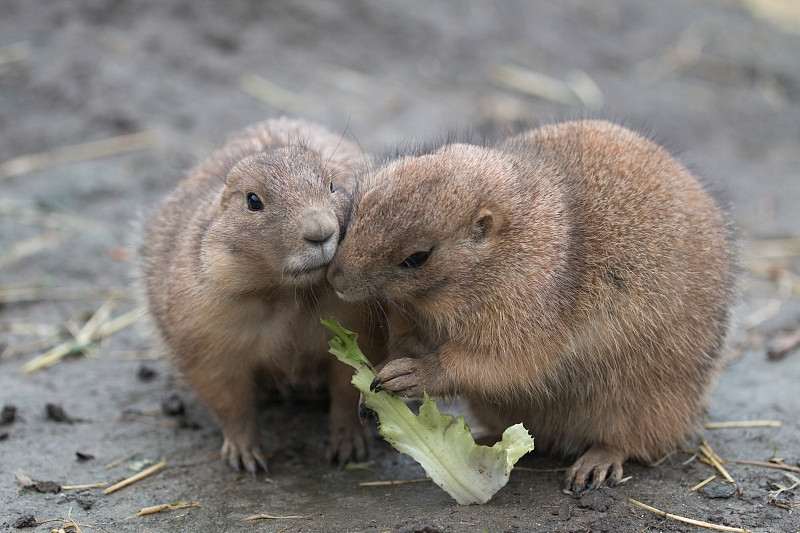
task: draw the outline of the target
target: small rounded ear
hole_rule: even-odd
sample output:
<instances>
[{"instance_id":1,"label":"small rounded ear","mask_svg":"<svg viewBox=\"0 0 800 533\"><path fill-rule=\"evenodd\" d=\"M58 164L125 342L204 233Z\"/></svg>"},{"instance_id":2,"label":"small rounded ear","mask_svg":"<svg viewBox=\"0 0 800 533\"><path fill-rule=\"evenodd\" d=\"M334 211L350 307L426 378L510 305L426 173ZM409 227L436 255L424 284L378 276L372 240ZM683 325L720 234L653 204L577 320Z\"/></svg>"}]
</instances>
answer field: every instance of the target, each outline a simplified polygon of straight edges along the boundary
<instances>
[{"instance_id":1,"label":"small rounded ear","mask_svg":"<svg viewBox=\"0 0 800 533\"><path fill-rule=\"evenodd\" d=\"M487 238L498 226L501 218L488 208L483 208L478 213L475 219L472 230L472 238L476 241L480 242Z\"/></svg>"},{"instance_id":2,"label":"small rounded ear","mask_svg":"<svg viewBox=\"0 0 800 533\"><path fill-rule=\"evenodd\" d=\"M220 213L224 211L231 198L235 193L225 187L215 195L215 198L213 203L214 209L214 216L216 216ZM242 205L246 205L244 200L242 200Z\"/></svg>"}]
</instances>

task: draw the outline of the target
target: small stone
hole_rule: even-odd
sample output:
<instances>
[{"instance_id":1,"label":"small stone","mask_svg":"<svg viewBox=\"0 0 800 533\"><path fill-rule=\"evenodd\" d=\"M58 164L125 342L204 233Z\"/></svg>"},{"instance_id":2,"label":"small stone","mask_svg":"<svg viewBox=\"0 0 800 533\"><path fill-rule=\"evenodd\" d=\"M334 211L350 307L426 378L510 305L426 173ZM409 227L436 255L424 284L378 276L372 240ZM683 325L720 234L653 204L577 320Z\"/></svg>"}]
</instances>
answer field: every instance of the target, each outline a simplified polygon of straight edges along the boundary
<instances>
[{"instance_id":1,"label":"small stone","mask_svg":"<svg viewBox=\"0 0 800 533\"><path fill-rule=\"evenodd\" d=\"M93 506L93 501L88 495L84 494L71 494L66 497L66 501L73 501L77 503L85 510L91 510Z\"/></svg>"},{"instance_id":2,"label":"small stone","mask_svg":"<svg viewBox=\"0 0 800 533\"><path fill-rule=\"evenodd\" d=\"M94 456L91 454L85 453L78 451L76 451L76 457L78 461L82 462L94 459Z\"/></svg>"},{"instance_id":3,"label":"small stone","mask_svg":"<svg viewBox=\"0 0 800 533\"><path fill-rule=\"evenodd\" d=\"M47 418L51 420L57 422L72 423L75 421L67 415L65 411L61 405L57 404L48 403L46 406L46 412Z\"/></svg>"},{"instance_id":4,"label":"small stone","mask_svg":"<svg viewBox=\"0 0 800 533\"><path fill-rule=\"evenodd\" d=\"M143 363L139 368L137 372L137 376L139 380L144 381L149 381L153 379L157 376L156 370L152 367Z\"/></svg>"},{"instance_id":5,"label":"small stone","mask_svg":"<svg viewBox=\"0 0 800 533\"><path fill-rule=\"evenodd\" d=\"M53 481L34 481L33 488L37 491L41 493L57 493L61 491L61 485Z\"/></svg>"},{"instance_id":6,"label":"small stone","mask_svg":"<svg viewBox=\"0 0 800 533\"><path fill-rule=\"evenodd\" d=\"M24 528L36 527L38 524L33 514L27 513L18 516L12 523L12 527L19 529Z\"/></svg>"},{"instance_id":7,"label":"small stone","mask_svg":"<svg viewBox=\"0 0 800 533\"><path fill-rule=\"evenodd\" d=\"M414 528L414 533L443 533L443 532L439 527L430 525L424 525L415 529Z\"/></svg>"},{"instance_id":8,"label":"small stone","mask_svg":"<svg viewBox=\"0 0 800 533\"><path fill-rule=\"evenodd\" d=\"M185 414L185 407L183 401L177 393L173 393L161 403L162 412L168 416L175 417Z\"/></svg>"},{"instance_id":9,"label":"small stone","mask_svg":"<svg viewBox=\"0 0 800 533\"><path fill-rule=\"evenodd\" d=\"M178 421L178 427L184 429L197 430L202 429L202 425L199 422L192 418L188 414L184 414L179 416Z\"/></svg>"},{"instance_id":10,"label":"small stone","mask_svg":"<svg viewBox=\"0 0 800 533\"><path fill-rule=\"evenodd\" d=\"M726 499L732 497L736 492L736 488L733 484L725 482L712 482L700 488L697 492L709 499Z\"/></svg>"},{"instance_id":11,"label":"small stone","mask_svg":"<svg viewBox=\"0 0 800 533\"><path fill-rule=\"evenodd\" d=\"M17 408L13 405L5 405L0 412L0 425L6 425L10 424L14 422L16 418Z\"/></svg>"}]
</instances>

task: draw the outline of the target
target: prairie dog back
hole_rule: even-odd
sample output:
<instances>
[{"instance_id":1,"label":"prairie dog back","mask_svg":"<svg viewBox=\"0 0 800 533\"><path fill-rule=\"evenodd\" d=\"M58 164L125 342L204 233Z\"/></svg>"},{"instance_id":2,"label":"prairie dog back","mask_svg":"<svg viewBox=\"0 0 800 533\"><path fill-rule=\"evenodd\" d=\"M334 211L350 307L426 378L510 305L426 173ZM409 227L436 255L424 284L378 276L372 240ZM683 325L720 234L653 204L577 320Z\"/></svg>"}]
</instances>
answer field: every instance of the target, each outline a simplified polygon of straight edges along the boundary
<instances>
[{"instance_id":1,"label":"prairie dog back","mask_svg":"<svg viewBox=\"0 0 800 533\"><path fill-rule=\"evenodd\" d=\"M379 295L395 304L408 319L396 317L390 345L391 361L381 370L379 386L408 396L461 394L469 399L482 421L497 430L524 421L541 448L580 457L568 474L568 486L578 492L620 479L626 458L653 459L692 431L701 417L725 338L734 282L731 237L720 209L687 169L660 147L631 130L602 121L580 121L541 127L493 145L448 144L423 155L401 157L362 177L345 236L328 270L328 280L343 300L358 301Z\"/></svg>"}]
</instances>

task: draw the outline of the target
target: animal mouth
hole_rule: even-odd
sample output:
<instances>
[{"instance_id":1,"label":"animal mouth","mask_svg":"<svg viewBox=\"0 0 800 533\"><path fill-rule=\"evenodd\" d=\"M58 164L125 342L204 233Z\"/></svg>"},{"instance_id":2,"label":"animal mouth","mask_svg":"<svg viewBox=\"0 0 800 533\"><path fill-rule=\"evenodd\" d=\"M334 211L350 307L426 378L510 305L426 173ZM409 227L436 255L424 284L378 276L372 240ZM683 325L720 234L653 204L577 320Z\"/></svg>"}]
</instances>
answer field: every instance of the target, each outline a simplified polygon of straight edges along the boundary
<instances>
[{"instance_id":1,"label":"animal mouth","mask_svg":"<svg viewBox=\"0 0 800 533\"><path fill-rule=\"evenodd\" d=\"M366 300L370 298L369 292L365 290L335 290L337 297L344 301L351 302L358 302Z\"/></svg>"},{"instance_id":2,"label":"animal mouth","mask_svg":"<svg viewBox=\"0 0 800 533\"><path fill-rule=\"evenodd\" d=\"M304 284L308 284L324 279L327 267L327 263L305 267L285 269L284 272L284 279L288 280L300 285Z\"/></svg>"},{"instance_id":3,"label":"animal mouth","mask_svg":"<svg viewBox=\"0 0 800 533\"><path fill-rule=\"evenodd\" d=\"M287 273L291 275L303 275L323 271L327 268L327 264L321 264L321 265L306 267L308 268L297 268L288 270Z\"/></svg>"},{"instance_id":4,"label":"animal mouth","mask_svg":"<svg viewBox=\"0 0 800 533\"><path fill-rule=\"evenodd\" d=\"M338 291L335 291L337 296L341 299L345 301L348 301L349 299L349 295L345 293L341 292L337 290Z\"/></svg>"}]
</instances>

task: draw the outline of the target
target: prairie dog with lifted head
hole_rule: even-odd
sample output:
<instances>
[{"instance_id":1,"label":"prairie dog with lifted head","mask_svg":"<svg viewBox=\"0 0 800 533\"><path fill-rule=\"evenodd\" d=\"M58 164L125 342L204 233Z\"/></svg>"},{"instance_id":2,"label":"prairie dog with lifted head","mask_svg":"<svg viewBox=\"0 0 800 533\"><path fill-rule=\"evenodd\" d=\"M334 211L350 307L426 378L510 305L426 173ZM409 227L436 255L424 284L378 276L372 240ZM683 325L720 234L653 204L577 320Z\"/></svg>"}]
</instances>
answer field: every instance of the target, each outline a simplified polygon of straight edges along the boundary
<instances>
[{"instance_id":1,"label":"prairie dog with lifted head","mask_svg":"<svg viewBox=\"0 0 800 533\"><path fill-rule=\"evenodd\" d=\"M630 458L651 461L690 434L701 419L727 331L734 281L734 261L730 233L720 209L689 171L659 146L632 131L604 121L578 121L541 127L492 145L447 144L422 155L400 157L361 177L346 233L328 270L329 283L346 302L380 298L393 304L405 320L390 331L390 361L382 368L375 385L407 397L459 395L467 399L482 422L496 431L522 421L536 440L537 448L580 457L567 473L567 487L577 493L620 480L623 462Z\"/></svg>"},{"instance_id":2,"label":"prairie dog with lifted head","mask_svg":"<svg viewBox=\"0 0 800 533\"><path fill-rule=\"evenodd\" d=\"M346 304L333 296L324 275L338 245L341 224L350 205L349 192L356 164L365 158L356 146L317 124L283 118L259 123L242 131L188 175L148 221L141 251L142 273L150 312L160 333L197 395L215 412L224 437L221 457L233 467L255 472L259 466L266 469L266 460L260 448L257 402L258 381L264 377L276 384L327 380L331 395L330 416L330 453L343 461L351 456L364 458L368 439L356 416L358 393L350 384L351 372L327 353L326 335L319 319L332 316L369 330L368 311L364 306ZM376 344L374 354L383 349Z\"/></svg>"}]
</instances>

